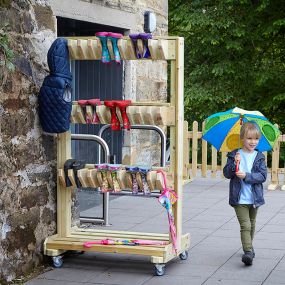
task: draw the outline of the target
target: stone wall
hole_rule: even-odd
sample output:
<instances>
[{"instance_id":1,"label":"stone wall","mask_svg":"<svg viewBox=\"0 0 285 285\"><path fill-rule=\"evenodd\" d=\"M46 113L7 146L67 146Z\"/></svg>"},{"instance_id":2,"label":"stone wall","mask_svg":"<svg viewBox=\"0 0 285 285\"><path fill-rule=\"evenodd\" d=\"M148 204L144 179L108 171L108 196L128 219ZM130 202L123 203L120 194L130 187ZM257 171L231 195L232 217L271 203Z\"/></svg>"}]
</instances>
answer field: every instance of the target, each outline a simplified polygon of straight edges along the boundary
<instances>
[{"instance_id":1,"label":"stone wall","mask_svg":"<svg viewBox=\"0 0 285 285\"><path fill-rule=\"evenodd\" d=\"M55 215L55 161L56 153L54 138L42 136L37 113L37 96L40 85L47 71L46 58L47 51L55 37L55 24L51 9L44 2L22 1L12 1L6 8L0 7L0 15L1 23L9 23L10 32L8 32L15 55L15 61L16 71L12 74L1 68L0 75L0 185L0 284L4 283L29 272L42 263L43 259L43 242L46 236L54 233L56 224Z\"/></svg>"},{"instance_id":2,"label":"stone wall","mask_svg":"<svg viewBox=\"0 0 285 285\"><path fill-rule=\"evenodd\" d=\"M56 141L54 137L43 135L39 124L37 112L37 98L40 86L48 70L46 60L47 51L56 37L56 18L48 0L14 0L14 1L0 1L0 30L2 23L10 23L8 32L15 55L16 72L12 73L7 72L4 68L0 68L0 230L0 284L4 284L16 278L21 278L43 263L43 243L46 237L55 233L56 227ZM166 65L162 62L152 63L128 62L126 66L124 91L125 97L137 100L154 100L166 98ZM112 1L84 1L134 13L136 13L136 28L130 32L143 32L143 11L152 9L157 15L158 28L155 35L167 34L167 1L140 0ZM137 161L146 162L139 153L150 160L159 155L153 145L157 143L158 137L152 134L145 134L142 140L138 131L129 139L126 135L125 150L125 160L130 162ZM138 140L146 149L143 153L138 145ZM131 147L131 156L128 148Z\"/></svg>"}]
</instances>

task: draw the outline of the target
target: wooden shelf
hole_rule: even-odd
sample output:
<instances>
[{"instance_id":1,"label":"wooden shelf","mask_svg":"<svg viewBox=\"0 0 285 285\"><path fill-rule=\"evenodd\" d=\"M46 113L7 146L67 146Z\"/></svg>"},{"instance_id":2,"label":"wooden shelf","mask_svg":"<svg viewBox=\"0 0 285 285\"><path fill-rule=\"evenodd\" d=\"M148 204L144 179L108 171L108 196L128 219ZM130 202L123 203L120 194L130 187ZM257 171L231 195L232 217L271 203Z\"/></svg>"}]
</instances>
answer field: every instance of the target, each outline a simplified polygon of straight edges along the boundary
<instances>
[{"instance_id":1,"label":"wooden shelf","mask_svg":"<svg viewBox=\"0 0 285 285\"><path fill-rule=\"evenodd\" d=\"M101 170L89 167L84 168L77 171L77 175L80 182L83 188L95 188L102 187L103 179ZM147 174L146 178L151 192L157 190L162 191L164 186L162 174L154 170L150 170ZM116 171L116 177L121 189L123 190L132 189L132 178L130 173L125 170L122 165L122 169ZM60 185L65 188L66 184L65 175L63 169L58 169L58 176ZM76 187L76 181L73 170L69 168L68 173L68 177L72 185L69 187ZM166 173L167 177L167 183L168 187L173 188L174 180L174 175L170 173ZM142 188L141 175L138 170L136 177L139 184L140 193L142 192ZM110 170L104 170L108 178L108 182L111 187L112 184L111 179L111 174Z\"/></svg>"},{"instance_id":2,"label":"wooden shelf","mask_svg":"<svg viewBox=\"0 0 285 285\"><path fill-rule=\"evenodd\" d=\"M175 107L168 104L161 104L157 106L152 103L147 104L143 105L145 103L141 103L137 104L132 104L127 107L126 111L131 125L135 124L146 125L151 125L170 126L175 124ZM86 124L86 114L92 117L94 110L89 106L83 107L79 106L77 102L74 102L72 106L71 123L75 123ZM101 124L111 124L111 116L109 108L104 105L96 106L96 113L99 118ZM117 116L121 124L123 123L121 116L119 108L116 109Z\"/></svg>"},{"instance_id":3,"label":"wooden shelf","mask_svg":"<svg viewBox=\"0 0 285 285\"><path fill-rule=\"evenodd\" d=\"M70 54L70 60L100 60L102 56L102 46L99 38L95 37L86 38L82 37L80 38L68 38L68 47ZM156 38L148 40L148 47L150 51L151 57L146 59L138 59L141 60L174 60L176 52L175 47L176 40L172 38ZM133 44L130 38L126 37L118 40L118 47L120 54L122 60L137 60L136 55ZM112 60L113 54L112 46L108 40L107 44L108 48ZM138 45L142 45L142 41L138 38Z\"/></svg>"}]
</instances>

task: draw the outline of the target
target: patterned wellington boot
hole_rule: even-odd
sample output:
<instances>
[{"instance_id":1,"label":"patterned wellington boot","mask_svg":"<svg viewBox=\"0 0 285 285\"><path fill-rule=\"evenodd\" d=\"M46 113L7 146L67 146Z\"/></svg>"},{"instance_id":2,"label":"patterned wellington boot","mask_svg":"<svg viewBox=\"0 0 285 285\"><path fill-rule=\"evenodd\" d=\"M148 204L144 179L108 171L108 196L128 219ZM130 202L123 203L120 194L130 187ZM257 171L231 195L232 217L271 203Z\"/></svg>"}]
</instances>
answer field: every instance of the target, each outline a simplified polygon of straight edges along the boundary
<instances>
[{"instance_id":1,"label":"patterned wellington boot","mask_svg":"<svg viewBox=\"0 0 285 285\"><path fill-rule=\"evenodd\" d=\"M134 194L138 194L139 186L138 187L138 182L136 176L136 174L138 171L139 170L138 167L130 166L126 166L126 171L130 173L132 178L132 193Z\"/></svg>"},{"instance_id":2,"label":"patterned wellington boot","mask_svg":"<svg viewBox=\"0 0 285 285\"><path fill-rule=\"evenodd\" d=\"M129 36L132 41L134 48L136 57L138 58L142 58L142 54L140 52L138 48L137 41L139 38L139 34L130 34Z\"/></svg>"},{"instance_id":3,"label":"patterned wellington boot","mask_svg":"<svg viewBox=\"0 0 285 285\"><path fill-rule=\"evenodd\" d=\"M145 196L146 195L150 195L150 189L147 182L147 174L150 170L150 168L146 167L139 167L139 171L141 176L142 182L142 186L143 186L142 190Z\"/></svg>"},{"instance_id":4,"label":"patterned wellington boot","mask_svg":"<svg viewBox=\"0 0 285 285\"><path fill-rule=\"evenodd\" d=\"M108 35L108 39L111 41L113 49L114 57L115 60L117 64L121 64L121 59L120 54L117 43L118 41L118 39L123 38L123 35L119 33L114 33L110 32Z\"/></svg>"},{"instance_id":5,"label":"patterned wellington boot","mask_svg":"<svg viewBox=\"0 0 285 285\"><path fill-rule=\"evenodd\" d=\"M130 122L128 117L126 111L127 106L131 105L131 100L124 100L120 101L114 101L116 105L120 110L123 122L123 128L129 130L130 130Z\"/></svg>"},{"instance_id":6,"label":"patterned wellington boot","mask_svg":"<svg viewBox=\"0 0 285 285\"><path fill-rule=\"evenodd\" d=\"M148 46L148 39L152 39L152 34L146 33L140 33L139 36L140 39L142 39L143 45L143 52L142 56L143 58L147 58L151 57L151 56Z\"/></svg>"},{"instance_id":7,"label":"patterned wellington boot","mask_svg":"<svg viewBox=\"0 0 285 285\"><path fill-rule=\"evenodd\" d=\"M111 117L111 129L115 131L115 130L119 130L121 129L120 122L117 116L116 112L116 108L117 104L115 102L117 101L104 101L104 105L106 106L110 109Z\"/></svg>"},{"instance_id":8,"label":"patterned wellington boot","mask_svg":"<svg viewBox=\"0 0 285 285\"><path fill-rule=\"evenodd\" d=\"M110 56L109 51L107 45L107 38L109 34L108 32L98 32L94 35L100 39L102 47L102 60L100 60L104 63L110 63Z\"/></svg>"},{"instance_id":9,"label":"patterned wellington boot","mask_svg":"<svg viewBox=\"0 0 285 285\"><path fill-rule=\"evenodd\" d=\"M94 124L100 123L100 120L96 112L96 106L102 105L101 104L101 103L100 99L89 99L87 103L92 106L93 110L93 118L91 118L91 123Z\"/></svg>"},{"instance_id":10,"label":"patterned wellington boot","mask_svg":"<svg viewBox=\"0 0 285 285\"><path fill-rule=\"evenodd\" d=\"M109 186L109 185L107 177L108 165L106 164L101 164L94 166L99 170L102 175L102 183L101 192L105 193L111 190Z\"/></svg>"},{"instance_id":11,"label":"patterned wellington boot","mask_svg":"<svg viewBox=\"0 0 285 285\"><path fill-rule=\"evenodd\" d=\"M86 105L88 105L88 100L78 100L78 104L81 108L83 112L86 123L86 124L90 124L91 122L91 118L87 115L86 110Z\"/></svg>"},{"instance_id":12,"label":"patterned wellington boot","mask_svg":"<svg viewBox=\"0 0 285 285\"><path fill-rule=\"evenodd\" d=\"M113 191L116 192L120 192L121 190L117 177L117 172L121 167L121 165L119 164L110 164L109 163L108 168L111 172L111 174L113 185Z\"/></svg>"}]
</instances>

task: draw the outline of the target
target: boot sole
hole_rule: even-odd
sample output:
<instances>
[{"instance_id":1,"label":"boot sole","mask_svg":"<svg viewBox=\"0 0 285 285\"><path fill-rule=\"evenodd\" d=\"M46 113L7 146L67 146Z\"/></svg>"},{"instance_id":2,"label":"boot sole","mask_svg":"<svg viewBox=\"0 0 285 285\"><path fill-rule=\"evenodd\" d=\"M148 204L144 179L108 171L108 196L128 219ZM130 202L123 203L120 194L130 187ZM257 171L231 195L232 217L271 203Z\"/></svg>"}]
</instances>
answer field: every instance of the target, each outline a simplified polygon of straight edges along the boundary
<instances>
[{"instance_id":1,"label":"boot sole","mask_svg":"<svg viewBox=\"0 0 285 285\"><path fill-rule=\"evenodd\" d=\"M251 266L252 264L252 259L248 256L243 256L242 258L242 262L247 266Z\"/></svg>"}]
</instances>

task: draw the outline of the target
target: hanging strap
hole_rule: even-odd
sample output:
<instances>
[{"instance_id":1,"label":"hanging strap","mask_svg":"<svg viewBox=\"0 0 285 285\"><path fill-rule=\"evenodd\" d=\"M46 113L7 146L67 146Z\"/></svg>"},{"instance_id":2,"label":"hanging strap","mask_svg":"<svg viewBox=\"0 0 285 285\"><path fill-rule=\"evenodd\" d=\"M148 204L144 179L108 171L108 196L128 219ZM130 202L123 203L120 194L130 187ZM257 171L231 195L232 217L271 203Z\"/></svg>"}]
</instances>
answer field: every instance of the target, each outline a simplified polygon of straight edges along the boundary
<instances>
[{"instance_id":1,"label":"hanging strap","mask_svg":"<svg viewBox=\"0 0 285 285\"><path fill-rule=\"evenodd\" d=\"M167 185L166 175L164 171L162 170L158 170L155 172L160 173L161 173L163 178L163 184L164 184L162 193L161 194L161 195L170 194L168 195L171 202L171 204L173 204L177 201L178 197L177 193L172 189L168 188Z\"/></svg>"}]
</instances>

